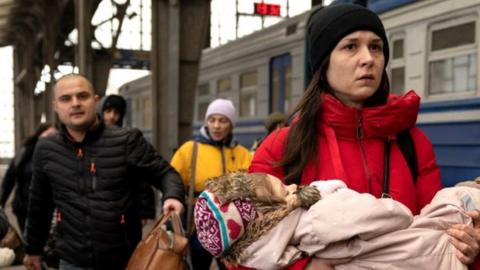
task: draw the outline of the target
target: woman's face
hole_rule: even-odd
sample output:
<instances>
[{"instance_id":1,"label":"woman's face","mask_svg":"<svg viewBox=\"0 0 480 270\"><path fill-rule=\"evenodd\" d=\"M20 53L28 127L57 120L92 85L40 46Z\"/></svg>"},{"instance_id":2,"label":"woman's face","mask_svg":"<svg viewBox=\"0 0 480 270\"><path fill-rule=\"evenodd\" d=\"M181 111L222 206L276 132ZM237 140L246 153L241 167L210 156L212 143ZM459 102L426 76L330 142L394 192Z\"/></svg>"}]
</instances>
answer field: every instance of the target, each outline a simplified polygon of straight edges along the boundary
<instances>
[{"instance_id":1,"label":"woman's face","mask_svg":"<svg viewBox=\"0 0 480 270\"><path fill-rule=\"evenodd\" d=\"M329 85L333 89L334 95L346 105L351 107L362 108L364 101L375 93L381 82L385 61L383 51L383 42L381 38L371 31L357 31L348 35L341 39L332 52L330 56L328 68L326 74Z\"/></svg>"},{"instance_id":2,"label":"woman's face","mask_svg":"<svg viewBox=\"0 0 480 270\"><path fill-rule=\"evenodd\" d=\"M207 127L211 138L215 141L221 141L225 139L230 133L232 130L232 125L230 121L226 116L219 114L211 114L207 119Z\"/></svg>"}]
</instances>

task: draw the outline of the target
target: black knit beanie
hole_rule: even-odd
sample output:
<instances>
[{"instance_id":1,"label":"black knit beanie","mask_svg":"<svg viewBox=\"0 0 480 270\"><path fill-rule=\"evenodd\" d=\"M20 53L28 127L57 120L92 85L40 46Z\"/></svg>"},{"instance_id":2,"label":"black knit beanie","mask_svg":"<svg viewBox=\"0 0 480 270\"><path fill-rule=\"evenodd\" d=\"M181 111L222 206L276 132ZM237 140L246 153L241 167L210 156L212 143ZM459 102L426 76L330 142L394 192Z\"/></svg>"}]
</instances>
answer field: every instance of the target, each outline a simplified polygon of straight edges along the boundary
<instances>
[{"instance_id":1,"label":"black knit beanie","mask_svg":"<svg viewBox=\"0 0 480 270\"><path fill-rule=\"evenodd\" d=\"M122 116L124 116L126 109L126 102L124 98L118 95L108 95L106 99L103 106L103 110L102 112L106 110L106 109L110 109L112 108L117 110L121 115Z\"/></svg>"},{"instance_id":2,"label":"black knit beanie","mask_svg":"<svg viewBox=\"0 0 480 270\"><path fill-rule=\"evenodd\" d=\"M322 8L317 11L311 16L308 24L306 41L308 53L311 55L309 60L310 64L310 77L318 69L324 60L332 51L340 40L347 35L353 32L361 30L368 30L373 32L379 36L383 41L384 45L383 49L386 68L389 57L389 51L388 42L383 24L377 14L370 10L361 6L352 4L339 4Z\"/></svg>"},{"instance_id":3,"label":"black knit beanie","mask_svg":"<svg viewBox=\"0 0 480 270\"><path fill-rule=\"evenodd\" d=\"M125 99L121 96L112 94L112 95L107 96L104 102L101 111L102 115L104 111L108 109L116 109L120 114L120 118L119 122L120 126L123 121L123 118L125 114L126 110L126 103Z\"/></svg>"}]
</instances>

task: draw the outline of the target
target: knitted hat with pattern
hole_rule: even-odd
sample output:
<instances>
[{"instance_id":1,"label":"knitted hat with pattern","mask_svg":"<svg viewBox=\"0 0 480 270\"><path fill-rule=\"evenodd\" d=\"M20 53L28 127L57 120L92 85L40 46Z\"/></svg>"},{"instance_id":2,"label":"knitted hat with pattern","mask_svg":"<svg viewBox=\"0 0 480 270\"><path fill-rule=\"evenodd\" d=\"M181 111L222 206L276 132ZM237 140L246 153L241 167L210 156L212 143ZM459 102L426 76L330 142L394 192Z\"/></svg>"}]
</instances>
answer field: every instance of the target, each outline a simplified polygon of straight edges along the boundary
<instances>
[{"instance_id":1,"label":"knitted hat with pattern","mask_svg":"<svg viewBox=\"0 0 480 270\"><path fill-rule=\"evenodd\" d=\"M219 257L234 243L244 234L246 226L257 217L257 212L252 202L247 199L238 199L222 204L214 194L207 190L201 193L195 206L194 217L197 233L199 241L205 249L215 257Z\"/></svg>"}]
</instances>

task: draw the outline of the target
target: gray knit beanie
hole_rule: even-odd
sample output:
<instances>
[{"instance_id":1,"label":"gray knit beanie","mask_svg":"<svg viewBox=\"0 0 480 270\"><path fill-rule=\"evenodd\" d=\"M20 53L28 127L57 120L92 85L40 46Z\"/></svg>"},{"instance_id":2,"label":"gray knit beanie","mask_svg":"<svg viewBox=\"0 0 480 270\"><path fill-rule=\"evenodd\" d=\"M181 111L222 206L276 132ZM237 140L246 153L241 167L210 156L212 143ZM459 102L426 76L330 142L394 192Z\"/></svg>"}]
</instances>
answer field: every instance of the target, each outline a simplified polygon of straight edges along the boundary
<instances>
[{"instance_id":1,"label":"gray knit beanie","mask_svg":"<svg viewBox=\"0 0 480 270\"><path fill-rule=\"evenodd\" d=\"M220 114L228 118L233 126L235 126L236 119L235 114L235 108L232 101L231 101L227 99L218 98L210 103L207 109L205 116L205 121L207 121L208 117L213 114Z\"/></svg>"}]
</instances>

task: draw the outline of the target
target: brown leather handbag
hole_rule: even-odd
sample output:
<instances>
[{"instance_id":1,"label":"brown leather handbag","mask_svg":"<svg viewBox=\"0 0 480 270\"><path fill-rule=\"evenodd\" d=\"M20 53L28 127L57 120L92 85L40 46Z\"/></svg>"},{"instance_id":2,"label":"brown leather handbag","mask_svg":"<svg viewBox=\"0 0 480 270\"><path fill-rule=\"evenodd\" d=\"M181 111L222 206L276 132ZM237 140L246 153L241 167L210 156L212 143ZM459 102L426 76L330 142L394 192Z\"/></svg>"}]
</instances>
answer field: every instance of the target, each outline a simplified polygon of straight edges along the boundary
<instances>
[{"instance_id":1,"label":"brown leather handbag","mask_svg":"<svg viewBox=\"0 0 480 270\"><path fill-rule=\"evenodd\" d=\"M159 270L163 269L167 270L183 270L188 269L187 264L185 260L188 249L188 240L185 235L179 216L174 213L167 215L161 215L157 222L149 234L138 245L130 258L126 270ZM173 231L166 231L163 225L169 220L171 220Z\"/></svg>"}]
</instances>

